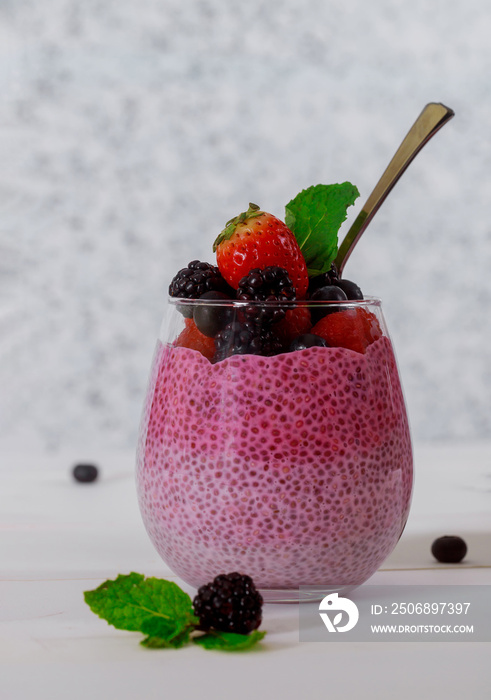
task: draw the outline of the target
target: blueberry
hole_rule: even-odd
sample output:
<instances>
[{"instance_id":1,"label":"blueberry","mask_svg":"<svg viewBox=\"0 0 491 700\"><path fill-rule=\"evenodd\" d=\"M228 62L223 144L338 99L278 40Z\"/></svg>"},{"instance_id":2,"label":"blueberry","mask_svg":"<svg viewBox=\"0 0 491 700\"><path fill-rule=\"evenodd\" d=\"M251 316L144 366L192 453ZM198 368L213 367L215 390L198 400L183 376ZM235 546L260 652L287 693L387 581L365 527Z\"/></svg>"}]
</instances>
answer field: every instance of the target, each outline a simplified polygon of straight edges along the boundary
<instances>
[{"instance_id":1,"label":"blueberry","mask_svg":"<svg viewBox=\"0 0 491 700\"><path fill-rule=\"evenodd\" d=\"M95 481L98 477L98 469L95 465L91 464L84 464L77 464L73 469L73 476L76 481L83 483L89 483Z\"/></svg>"},{"instance_id":2,"label":"blueberry","mask_svg":"<svg viewBox=\"0 0 491 700\"><path fill-rule=\"evenodd\" d=\"M329 302L344 301L349 300L346 294L340 287L333 285L328 285L318 289L312 294L311 299L313 301L325 301ZM329 313L339 311L340 307L334 304L333 304L331 309L326 308L326 306L322 307L311 306L311 316L313 325L315 325L318 321Z\"/></svg>"},{"instance_id":3,"label":"blueberry","mask_svg":"<svg viewBox=\"0 0 491 700\"><path fill-rule=\"evenodd\" d=\"M299 336L293 340L289 347L289 351L293 352L299 350L305 349L316 346L317 347L327 347L328 343L321 337L317 335L311 333L307 333Z\"/></svg>"},{"instance_id":4,"label":"blueberry","mask_svg":"<svg viewBox=\"0 0 491 700\"><path fill-rule=\"evenodd\" d=\"M332 263L329 270L325 272L315 276L309 278L309 282L308 293L310 298L315 291L320 288L325 286L337 284L338 276L338 271L334 263Z\"/></svg>"},{"instance_id":5,"label":"blueberry","mask_svg":"<svg viewBox=\"0 0 491 700\"><path fill-rule=\"evenodd\" d=\"M362 300L364 297L362 292L359 286L355 283L349 280L345 279L339 279L334 282L335 285L344 291L349 301L350 300Z\"/></svg>"},{"instance_id":6,"label":"blueberry","mask_svg":"<svg viewBox=\"0 0 491 700\"><path fill-rule=\"evenodd\" d=\"M439 562L446 563L458 563L464 558L467 552L467 546L464 540L458 536L450 536L446 535L438 538L433 543L431 549L432 554Z\"/></svg>"},{"instance_id":7,"label":"blueberry","mask_svg":"<svg viewBox=\"0 0 491 700\"><path fill-rule=\"evenodd\" d=\"M224 306L220 304L195 304L193 315L194 321L199 331L205 335L212 338L229 323L232 321L234 312L232 306ZM225 294L218 291L208 291L201 296L200 299L219 300L226 301L231 299Z\"/></svg>"}]
</instances>

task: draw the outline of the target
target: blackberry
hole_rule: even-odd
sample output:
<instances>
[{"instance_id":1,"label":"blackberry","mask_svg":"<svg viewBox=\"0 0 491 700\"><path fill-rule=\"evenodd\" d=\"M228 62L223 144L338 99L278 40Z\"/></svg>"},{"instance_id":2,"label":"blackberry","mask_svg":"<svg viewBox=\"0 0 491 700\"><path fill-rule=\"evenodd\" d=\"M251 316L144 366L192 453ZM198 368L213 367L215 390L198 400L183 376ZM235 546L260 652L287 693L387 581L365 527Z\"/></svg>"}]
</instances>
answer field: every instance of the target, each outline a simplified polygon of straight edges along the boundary
<instances>
[{"instance_id":1,"label":"blackberry","mask_svg":"<svg viewBox=\"0 0 491 700\"><path fill-rule=\"evenodd\" d=\"M202 262L198 260L194 260L189 263L187 267L182 269L174 276L169 287L169 296L179 298L194 299L198 299L205 293L211 291L218 291L228 295L233 296L235 293L222 276L218 268L206 262ZM193 313L193 308L182 305L178 308L184 316L191 318Z\"/></svg>"},{"instance_id":2,"label":"blackberry","mask_svg":"<svg viewBox=\"0 0 491 700\"><path fill-rule=\"evenodd\" d=\"M200 621L200 629L207 630L211 629L242 634L248 634L260 626L262 619L262 607L263 599L249 576L234 572L232 573L218 575L212 582L200 587L193 601L194 612Z\"/></svg>"},{"instance_id":3,"label":"blackberry","mask_svg":"<svg viewBox=\"0 0 491 700\"><path fill-rule=\"evenodd\" d=\"M432 554L439 562L446 563L458 563L464 558L467 552L467 546L465 541L461 537L445 535L436 539L433 543L431 549Z\"/></svg>"},{"instance_id":4,"label":"blackberry","mask_svg":"<svg viewBox=\"0 0 491 700\"><path fill-rule=\"evenodd\" d=\"M309 280L308 295L309 299L316 290L326 286L336 285L339 278L338 271L334 263L332 263L330 268L328 271L316 276L310 278Z\"/></svg>"},{"instance_id":5,"label":"blackberry","mask_svg":"<svg viewBox=\"0 0 491 700\"><path fill-rule=\"evenodd\" d=\"M274 355L281 352L282 346L278 338L275 337L269 327L262 325L258 322L246 320L234 320L217 333L215 340L215 346L216 350L213 359L215 363L237 354L248 354L268 356Z\"/></svg>"},{"instance_id":6,"label":"blackberry","mask_svg":"<svg viewBox=\"0 0 491 700\"><path fill-rule=\"evenodd\" d=\"M236 298L241 301L274 302L296 300L296 291L286 269L276 266L269 266L261 270L257 268L253 269L239 281ZM275 306L271 307L253 304L242 309L247 319L275 323L284 318L286 310Z\"/></svg>"}]
</instances>

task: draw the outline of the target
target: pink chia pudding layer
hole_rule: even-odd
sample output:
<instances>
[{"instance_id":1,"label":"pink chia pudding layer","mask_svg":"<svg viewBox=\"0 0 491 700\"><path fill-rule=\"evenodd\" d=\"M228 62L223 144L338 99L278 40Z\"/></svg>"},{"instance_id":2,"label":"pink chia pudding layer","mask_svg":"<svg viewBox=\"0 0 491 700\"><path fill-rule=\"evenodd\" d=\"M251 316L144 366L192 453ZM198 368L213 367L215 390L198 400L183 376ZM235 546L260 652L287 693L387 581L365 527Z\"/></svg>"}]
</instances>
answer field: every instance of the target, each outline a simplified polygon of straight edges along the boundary
<instances>
[{"instance_id":1,"label":"pink chia pudding layer","mask_svg":"<svg viewBox=\"0 0 491 700\"><path fill-rule=\"evenodd\" d=\"M236 570L251 575L259 589L294 589L304 586L356 586L368 579L391 552L403 531L409 511L412 483L412 451L404 401L390 340L383 336L368 347L364 355L344 348L315 347L274 356L236 355L213 365L196 350L159 344L154 361L150 388L142 421L138 455L137 483L142 517L151 540L164 561L183 580L196 588L220 574Z\"/></svg>"}]
</instances>

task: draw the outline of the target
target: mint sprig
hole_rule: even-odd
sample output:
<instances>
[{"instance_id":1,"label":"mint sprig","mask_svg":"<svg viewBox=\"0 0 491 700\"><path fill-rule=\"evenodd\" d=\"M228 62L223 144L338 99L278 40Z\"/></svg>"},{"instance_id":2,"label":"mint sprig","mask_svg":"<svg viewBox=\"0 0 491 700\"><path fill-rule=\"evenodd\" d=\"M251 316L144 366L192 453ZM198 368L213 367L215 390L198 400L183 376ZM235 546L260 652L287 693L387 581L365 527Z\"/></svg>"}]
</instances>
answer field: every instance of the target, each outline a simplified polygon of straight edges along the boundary
<instances>
[{"instance_id":1,"label":"mint sprig","mask_svg":"<svg viewBox=\"0 0 491 700\"><path fill-rule=\"evenodd\" d=\"M199 636L193 636L199 625L199 618L195 616L190 596L173 582L152 577L146 578L141 574L133 572L127 575L118 575L115 580L107 580L95 589L84 593L84 599L94 613L117 629L142 632L145 636L140 643L147 648L179 648L192 641L208 649L233 650L244 650L253 646L264 637L265 632L255 631L249 635L221 632L210 630Z\"/></svg>"},{"instance_id":2,"label":"mint sprig","mask_svg":"<svg viewBox=\"0 0 491 700\"><path fill-rule=\"evenodd\" d=\"M179 620L173 624L163 623L161 619L156 617L143 621L140 631L147 636L139 643L149 648L178 648L186 645L189 641L191 632L196 625L188 619L187 621Z\"/></svg>"},{"instance_id":3,"label":"mint sprig","mask_svg":"<svg viewBox=\"0 0 491 700\"><path fill-rule=\"evenodd\" d=\"M303 190L286 205L285 223L293 233L306 260L309 276L315 276L324 272L328 271L337 254L338 244L338 232L341 225L346 220L348 207L353 205L359 195L358 189L349 182L340 184L324 185L320 184Z\"/></svg>"},{"instance_id":4,"label":"mint sprig","mask_svg":"<svg viewBox=\"0 0 491 700\"><path fill-rule=\"evenodd\" d=\"M211 630L203 635L193 638L193 642L207 649L213 649L225 651L235 651L248 649L264 638L266 632L256 630L247 635Z\"/></svg>"}]
</instances>

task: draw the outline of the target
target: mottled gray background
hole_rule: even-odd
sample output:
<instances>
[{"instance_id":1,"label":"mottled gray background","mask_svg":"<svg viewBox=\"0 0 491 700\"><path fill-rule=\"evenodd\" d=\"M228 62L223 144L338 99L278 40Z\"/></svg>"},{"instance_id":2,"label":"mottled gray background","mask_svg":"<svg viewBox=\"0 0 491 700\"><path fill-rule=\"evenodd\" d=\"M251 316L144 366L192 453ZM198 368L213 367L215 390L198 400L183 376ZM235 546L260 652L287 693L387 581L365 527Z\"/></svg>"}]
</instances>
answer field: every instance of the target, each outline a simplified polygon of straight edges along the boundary
<instances>
[{"instance_id":1,"label":"mottled gray background","mask_svg":"<svg viewBox=\"0 0 491 700\"><path fill-rule=\"evenodd\" d=\"M490 320L491 274L491 8L484 0L423 0L285 1L189 0L0 0L0 449L133 449L150 362L171 276L193 258L212 260L211 243L226 220L254 201L282 218L286 201L310 184L353 181L362 194L343 229L344 233L425 103L438 100L452 107L457 115L418 156L376 217L346 268L346 276L357 280L365 292L382 297L400 365L414 436L417 440L480 439L488 437L491 423Z\"/></svg>"}]
</instances>

